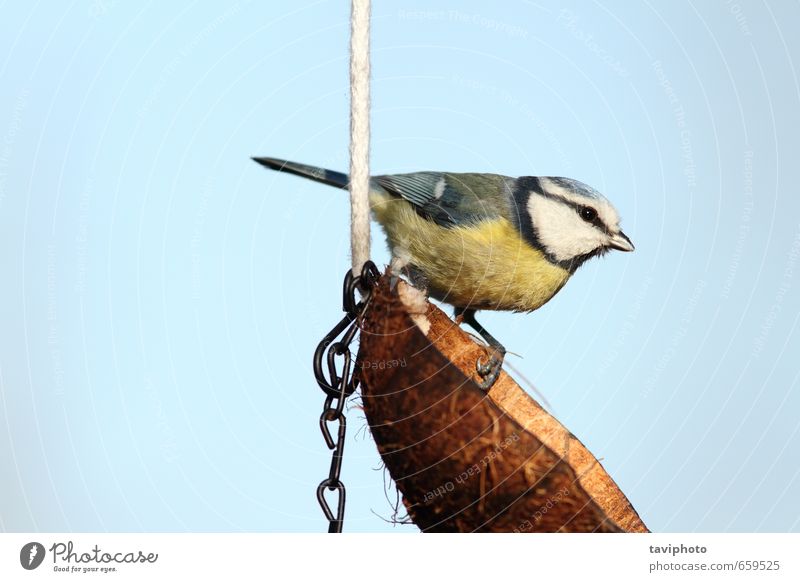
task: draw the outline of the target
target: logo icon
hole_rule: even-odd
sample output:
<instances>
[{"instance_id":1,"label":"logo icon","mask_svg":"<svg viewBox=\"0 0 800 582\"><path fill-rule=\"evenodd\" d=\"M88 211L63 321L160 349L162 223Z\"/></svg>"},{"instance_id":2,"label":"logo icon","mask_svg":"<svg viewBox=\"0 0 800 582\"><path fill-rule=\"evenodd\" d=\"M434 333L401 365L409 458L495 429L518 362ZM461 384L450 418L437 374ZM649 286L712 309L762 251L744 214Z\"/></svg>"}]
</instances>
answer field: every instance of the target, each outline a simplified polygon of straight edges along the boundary
<instances>
[{"instance_id":1,"label":"logo icon","mask_svg":"<svg viewBox=\"0 0 800 582\"><path fill-rule=\"evenodd\" d=\"M41 565L45 557L45 549L43 545L37 542L29 542L23 546L20 552L20 562L23 568L27 570L32 570Z\"/></svg>"}]
</instances>

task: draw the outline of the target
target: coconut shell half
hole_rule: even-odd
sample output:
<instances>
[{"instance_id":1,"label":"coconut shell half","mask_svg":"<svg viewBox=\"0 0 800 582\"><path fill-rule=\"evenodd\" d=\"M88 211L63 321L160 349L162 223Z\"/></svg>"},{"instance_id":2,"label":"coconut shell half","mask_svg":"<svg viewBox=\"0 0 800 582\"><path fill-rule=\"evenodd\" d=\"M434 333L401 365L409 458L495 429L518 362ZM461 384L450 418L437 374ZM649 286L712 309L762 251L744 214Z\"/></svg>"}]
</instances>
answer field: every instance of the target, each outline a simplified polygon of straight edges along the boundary
<instances>
[{"instance_id":1,"label":"coconut shell half","mask_svg":"<svg viewBox=\"0 0 800 582\"><path fill-rule=\"evenodd\" d=\"M648 532L645 524L597 459L564 427L503 372L487 395L477 386L476 359L488 357L487 350L413 288L401 281L393 287L385 275L376 287L363 320L358 360L363 406L378 449L403 498L409 516L424 532Z\"/></svg>"}]
</instances>

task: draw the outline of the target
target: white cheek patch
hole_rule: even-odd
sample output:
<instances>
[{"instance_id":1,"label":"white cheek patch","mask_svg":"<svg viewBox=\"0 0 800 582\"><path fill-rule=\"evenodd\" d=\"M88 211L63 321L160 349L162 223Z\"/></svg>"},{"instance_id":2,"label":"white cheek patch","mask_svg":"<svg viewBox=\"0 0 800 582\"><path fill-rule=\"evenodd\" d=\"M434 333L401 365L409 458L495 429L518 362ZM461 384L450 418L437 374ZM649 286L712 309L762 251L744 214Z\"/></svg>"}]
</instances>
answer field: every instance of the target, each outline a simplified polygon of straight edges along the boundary
<instances>
[{"instance_id":1,"label":"white cheek patch","mask_svg":"<svg viewBox=\"0 0 800 582\"><path fill-rule=\"evenodd\" d=\"M575 209L557 200L533 193L528 200L528 211L539 240L547 252L554 256L558 261L566 261L594 250L603 244L603 234L591 224L584 221L579 217Z\"/></svg>"}]
</instances>

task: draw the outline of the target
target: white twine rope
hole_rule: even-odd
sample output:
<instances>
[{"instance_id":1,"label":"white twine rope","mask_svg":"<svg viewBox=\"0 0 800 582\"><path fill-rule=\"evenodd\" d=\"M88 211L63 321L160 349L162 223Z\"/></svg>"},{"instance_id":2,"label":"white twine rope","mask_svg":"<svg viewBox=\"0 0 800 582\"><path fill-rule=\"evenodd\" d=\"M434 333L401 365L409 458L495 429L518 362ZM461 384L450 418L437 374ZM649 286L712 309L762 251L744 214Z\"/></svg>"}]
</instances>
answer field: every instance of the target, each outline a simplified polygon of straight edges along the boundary
<instances>
[{"instance_id":1,"label":"white twine rope","mask_svg":"<svg viewBox=\"0 0 800 582\"><path fill-rule=\"evenodd\" d=\"M352 268L354 275L358 275L370 254L369 179L369 160L370 124L369 114L370 100L369 89L370 62L369 55L370 23L370 0L351 0L350 85L351 90L350 161L351 239Z\"/></svg>"}]
</instances>

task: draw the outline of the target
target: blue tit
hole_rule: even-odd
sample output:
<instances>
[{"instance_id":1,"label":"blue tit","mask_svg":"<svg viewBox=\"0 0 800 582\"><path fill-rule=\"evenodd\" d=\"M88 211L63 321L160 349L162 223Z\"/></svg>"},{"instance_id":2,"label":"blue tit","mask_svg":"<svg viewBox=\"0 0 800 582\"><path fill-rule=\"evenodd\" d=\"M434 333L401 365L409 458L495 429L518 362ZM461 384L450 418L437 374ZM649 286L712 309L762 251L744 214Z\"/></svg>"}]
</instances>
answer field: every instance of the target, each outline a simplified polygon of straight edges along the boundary
<instances>
[{"instance_id":1,"label":"blue tit","mask_svg":"<svg viewBox=\"0 0 800 582\"><path fill-rule=\"evenodd\" d=\"M492 357L486 362L478 361L477 370L482 379L481 386L487 391L498 377L506 349L476 321L475 312L482 309L530 312L542 306L554 296L585 261L610 250L633 251L635 246L620 228L618 213L608 200L592 188L576 180L558 177L512 177L480 173L425 172L375 176L371 178L370 205L374 216L385 232L392 255L392 271L406 274L416 286L424 288L430 296L455 306L456 317L477 331L492 348ZM253 158L259 163L271 169L290 173L344 189L348 188L348 175L338 172L273 158Z\"/></svg>"}]
</instances>

